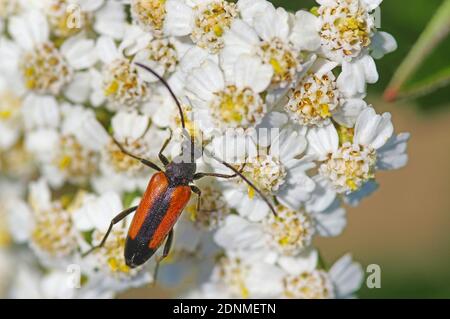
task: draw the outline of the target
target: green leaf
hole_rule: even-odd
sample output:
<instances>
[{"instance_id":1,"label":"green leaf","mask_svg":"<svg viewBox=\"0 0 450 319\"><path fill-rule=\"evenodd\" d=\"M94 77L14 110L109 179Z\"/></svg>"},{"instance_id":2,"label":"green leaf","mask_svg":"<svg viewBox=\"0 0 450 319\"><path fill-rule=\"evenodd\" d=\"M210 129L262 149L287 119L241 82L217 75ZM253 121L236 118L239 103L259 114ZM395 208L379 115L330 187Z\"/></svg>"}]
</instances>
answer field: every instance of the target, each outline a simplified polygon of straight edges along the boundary
<instances>
[{"instance_id":1,"label":"green leaf","mask_svg":"<svg viewBox=\"0 0 450 319\"><path fill-rule=\"evenodd\" d=\"M409 53L395 73L388 87L385 92L385 100L392 101L399 98L406 98L417 97L431 92L436 90L449 82L449 72L450 66L439 69L433 74L425 78L420 78L415 82L411 83L410 79L413 78L419 68L433 51L447 36L450 30L450 0L444 0L441 5Z\"/></svg>"}]
</instances>

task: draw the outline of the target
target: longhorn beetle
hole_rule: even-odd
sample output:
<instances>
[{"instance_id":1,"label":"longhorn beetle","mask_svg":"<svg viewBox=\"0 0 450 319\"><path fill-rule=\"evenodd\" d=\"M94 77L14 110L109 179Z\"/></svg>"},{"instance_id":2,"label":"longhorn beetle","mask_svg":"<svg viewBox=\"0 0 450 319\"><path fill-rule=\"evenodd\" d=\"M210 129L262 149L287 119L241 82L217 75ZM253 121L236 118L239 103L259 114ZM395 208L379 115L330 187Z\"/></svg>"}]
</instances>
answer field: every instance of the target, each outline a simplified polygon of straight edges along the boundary
<instances>
[{"instance_id":1,"label":"longhorn beetle","mask_svg":"<svg viewBox=\"0 0 450 319\"><path fill-rule=\"evenodd\" d=\"M121 221L130 214L136 211L128 232L124 253L127 266L134 268L143 264L150 259L163 242L167 238L162 255L157 258L157 265L155 273L161 260L169 254L173 238L173 227L187 204L193 191L198 196L197 209L200 210L201 196L201 190L193 184L194 181L208 176L227 179L239 177L258 193L276 216L276 211L271 203L261 191L236 168L214 156L213 159L219 162L235 173L231 175L208 173L197 173L194 157L194 140L185 127L185 120L181 104L166 80L159 76L155 71L144 65L137 63L135 64L153 74L167 89L177 105L183 132L190 140L191 152L190 160L186 161L186 156L179 156L177 161L169 161L163 154L171 139L172 135L166 140L159 153L159 159L164 166L164 171L157 164L129 153L118 141L114 141L123 153L139 161L143 164L157 171L152 177L139 205L124 210L113 219L105 235L99 245L95 246L82 256L85 256L104 245L114 225Z\"/></svg>"}]
</instances>

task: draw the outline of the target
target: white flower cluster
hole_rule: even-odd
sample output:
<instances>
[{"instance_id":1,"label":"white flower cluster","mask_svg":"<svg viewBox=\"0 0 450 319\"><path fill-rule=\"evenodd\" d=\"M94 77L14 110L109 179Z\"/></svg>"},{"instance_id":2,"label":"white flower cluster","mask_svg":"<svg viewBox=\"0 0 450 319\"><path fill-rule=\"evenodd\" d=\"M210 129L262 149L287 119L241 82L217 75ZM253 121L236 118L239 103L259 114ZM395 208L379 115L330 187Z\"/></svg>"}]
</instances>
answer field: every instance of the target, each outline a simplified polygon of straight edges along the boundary
<instances>
[{"instance_id":1,"label":"white flower cluster","mask_svg":"<svg viewBox=\"0 0 450 319\"><path fill-rule=\"evenodd\" d=\"M195 266L213 258L212 273L187 295L192 297L263 298L344 298L353 296L362 282L362 268L346 255L329 268L312 246L314 236L338 236L346 226L345 204L356 205L377 188L376 171L402 168L407 163L406 146L409 134L395 134L389 113L379 114L364 101L367 85L378 80L375 60L396 49L396 43L391 35L377 30L374 12L383 0L317 0L318 6L308 11L288 12L264 0L240 0L236 2L221 0L0 0L0 164L1 176L0 247L26 243L37 259L22 254L12 257L5 248L0 250L0 292L12 297L106 298L153 281L154 260L141 267L131 269L125 263L123 252L130 218L115 226L104 247L83 258L82 254L100 242L114 216L124 209L138 203L152 173L138 161L125 155L114 142L113 137L130 153L157 162L159 149L170 134L181 127L180 113L165 86L153 75L136 64L146 65L165 78L182 104L187 129L198 145L236 166L259 190L259 194L241 179L223 180L209 178L196 184L202 191L200 211L193 196L175 229L175 243L168 262L190 259ZM198 159L199 170L225 174L233 172L214 162ZM183 136L176 133L165 155L172 159L179 153ZM261 194L269 199L278 214L273 214ZM11 261L15 259L19 266L12 271ZM71 285L78 270L78 285Z\"/></svg>"}]
</instances>

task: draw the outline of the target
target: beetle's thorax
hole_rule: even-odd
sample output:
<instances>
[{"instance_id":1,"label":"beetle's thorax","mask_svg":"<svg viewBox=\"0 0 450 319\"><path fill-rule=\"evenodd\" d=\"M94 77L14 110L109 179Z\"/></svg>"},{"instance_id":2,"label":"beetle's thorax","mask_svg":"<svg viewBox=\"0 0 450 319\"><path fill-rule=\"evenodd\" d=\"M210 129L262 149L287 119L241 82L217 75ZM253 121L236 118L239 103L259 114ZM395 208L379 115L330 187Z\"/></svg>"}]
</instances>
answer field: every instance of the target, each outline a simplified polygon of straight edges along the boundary
<instances>
[{"instance_id":1,"label":"beetle's thorax","mask_svg":"<svg viewBox=\"0 0 450 319\"><path fill-rule=\"evenodd\" d=\"M170 163L167 167L166 171L166 175L168 179L171 186L188 185L193 182L194 177L197 168L195 163L175 162L175 161Z\"/></svg>"}]
</instances>

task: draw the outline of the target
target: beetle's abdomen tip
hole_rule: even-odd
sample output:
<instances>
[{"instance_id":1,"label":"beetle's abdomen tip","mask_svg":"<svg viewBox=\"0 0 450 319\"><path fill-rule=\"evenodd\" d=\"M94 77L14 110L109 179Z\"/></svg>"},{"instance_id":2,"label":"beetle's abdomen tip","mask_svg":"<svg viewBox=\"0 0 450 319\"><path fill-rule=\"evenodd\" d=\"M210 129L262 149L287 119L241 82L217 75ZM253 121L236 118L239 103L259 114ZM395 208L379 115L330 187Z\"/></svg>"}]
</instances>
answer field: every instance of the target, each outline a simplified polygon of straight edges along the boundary
<instances>
[{"instance_id":1,"label":"beetle's abdomen tip","mask_svg":"<svg viewBox=\"0 0 450 319\"><path fill-rule=\"evenodd\" d=\"M125 261L127 266L131 268L135 268L142 265L152 257L156 250L151 249L145 245L141 245L138 241L128 238L126 243L125 252Z\"/></svg>"}]
</instances>

